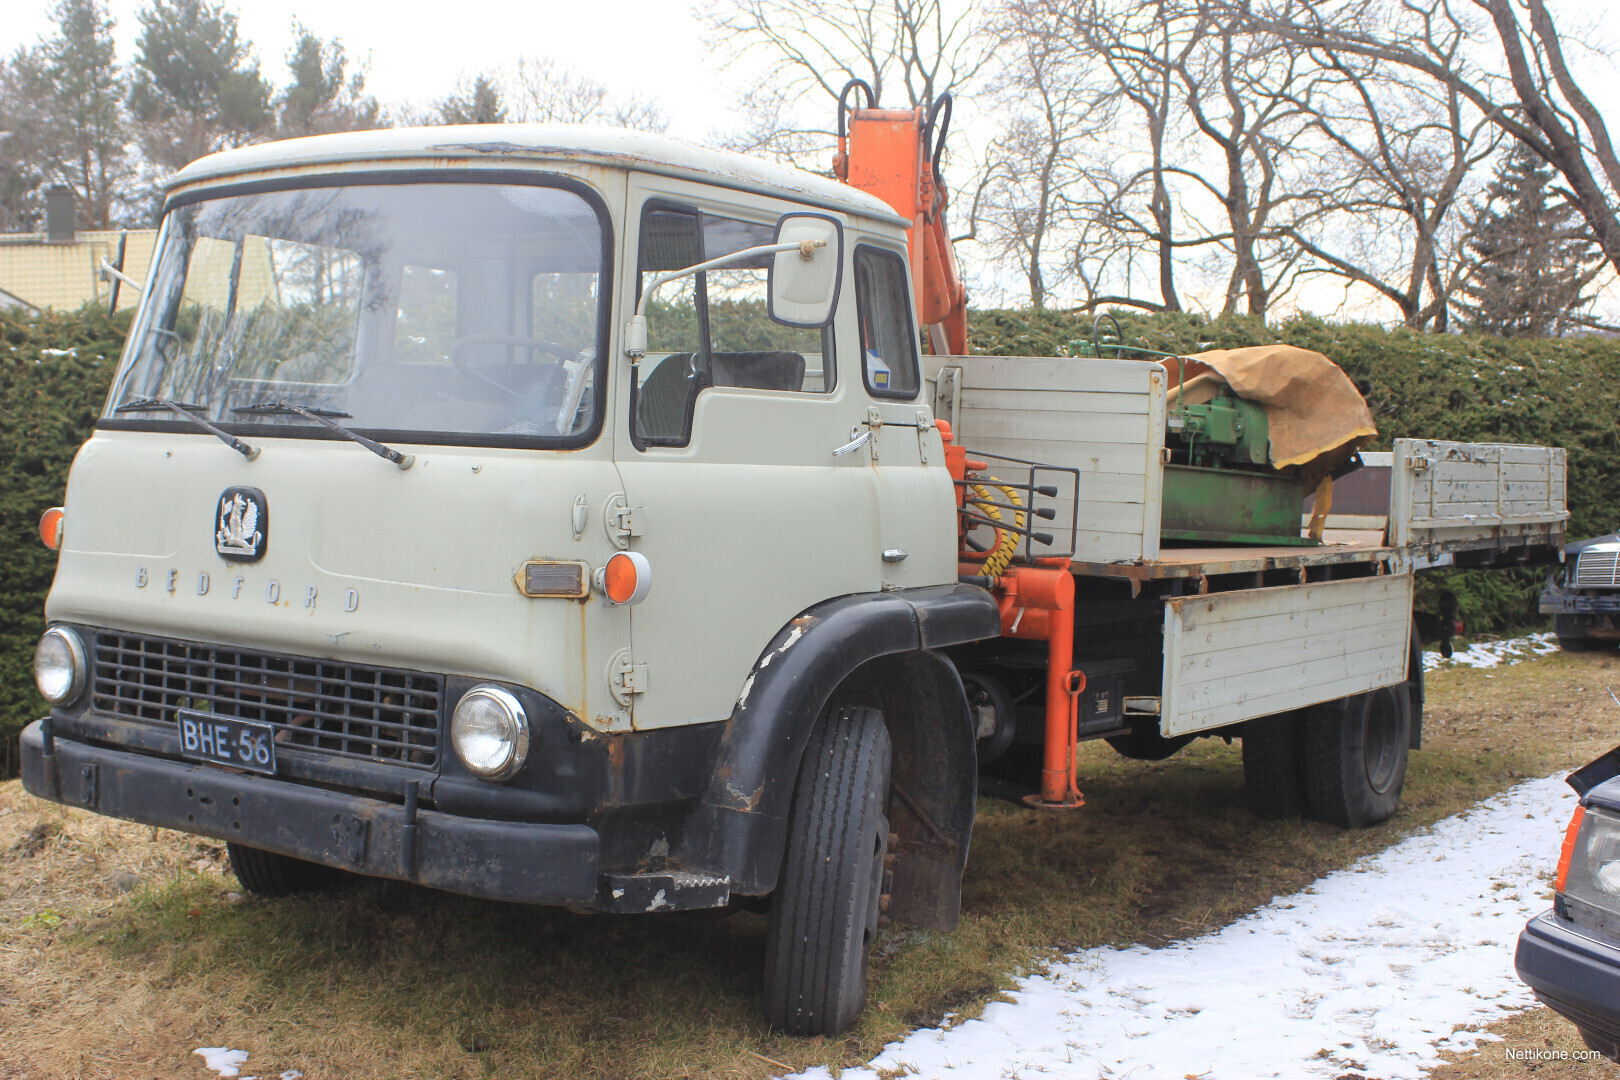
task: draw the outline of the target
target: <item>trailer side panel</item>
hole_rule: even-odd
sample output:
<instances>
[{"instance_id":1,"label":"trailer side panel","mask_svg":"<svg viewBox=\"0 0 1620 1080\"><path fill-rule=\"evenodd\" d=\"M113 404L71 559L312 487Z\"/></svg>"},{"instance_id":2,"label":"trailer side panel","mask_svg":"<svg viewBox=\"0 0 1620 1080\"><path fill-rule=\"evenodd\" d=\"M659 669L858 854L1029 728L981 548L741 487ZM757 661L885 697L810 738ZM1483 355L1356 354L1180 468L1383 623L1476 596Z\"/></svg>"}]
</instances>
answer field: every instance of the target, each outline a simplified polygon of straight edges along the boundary
<instances>
[{"instance_id":1,"label":"trailer side panel","mask_svg":"<svg viewBox=\"0 0 1620 1080\"><path fill-rule=\"evenodd\" d=\"M1165 602L1163 686L1160 733L1169 736L1213 729L1401 682L1406 678L1413 583L1412 575L1382 575L1372 577L1172 598Z\"/></svg>"}]
</instances>

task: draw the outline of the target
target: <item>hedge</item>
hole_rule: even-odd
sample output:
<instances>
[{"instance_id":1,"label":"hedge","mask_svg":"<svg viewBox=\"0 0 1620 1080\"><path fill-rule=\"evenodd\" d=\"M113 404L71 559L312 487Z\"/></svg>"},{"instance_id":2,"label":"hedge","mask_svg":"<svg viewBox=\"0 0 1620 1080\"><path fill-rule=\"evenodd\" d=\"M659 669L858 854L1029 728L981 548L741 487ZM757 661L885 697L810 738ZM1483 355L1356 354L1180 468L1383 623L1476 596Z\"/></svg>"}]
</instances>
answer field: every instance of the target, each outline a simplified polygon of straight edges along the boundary
<instances>
[{"instance_id":1,"label":"hedge","mask_svg":"<svg viewBox=\"0 0 1620 1080\"><path fill-rule=\"evenodd\" d=\"M77 313L31 316L0 310L0 778L16 774L18 731L45 709L32 678L32 653L43 627L43 603L55 569L55 555L41 545L36 528L42 510L62 502L68 468L79 445L88 437L105 399L128 325L128 313L108 317L104 309L89 307Z\"/></svg>"},{"instance_id":2,"label":"hedge","mask_svg":"<svg viewBox=\"0 0 1620 1080\"><path fill-rule=\"evenodd\" d=\"M1620 492L1620 471L1611 466L1620 451L1620 342L1596 337L1556 340L1514 340L1458 335L1430 335L1304 318L1269 326L1257 319L1118 314L1126 342L1175 353L1284 341L1320 351L1337 360L1364 390L1380 429L1380 449L1399 436L1562 445L1569 449L1571 537L1612 531ZM129 319L91 307L76 313L31 316L0 310L0 777L16 772L16 732L44 709L31 677L32 650L43 627L43 605L55 559L36 539L39 512L62 501L68 465L104 401ZM1533 624L1540 572L1427 574L1420 577L1420 606L1434 611L1439 591L1453 591L1471 631ZM1071 341L1090 342L1094 319L1081 313L987 310L972 313L970 334L976 352L1005 355L1068 355Z\"/></svg>"}]
</instances>

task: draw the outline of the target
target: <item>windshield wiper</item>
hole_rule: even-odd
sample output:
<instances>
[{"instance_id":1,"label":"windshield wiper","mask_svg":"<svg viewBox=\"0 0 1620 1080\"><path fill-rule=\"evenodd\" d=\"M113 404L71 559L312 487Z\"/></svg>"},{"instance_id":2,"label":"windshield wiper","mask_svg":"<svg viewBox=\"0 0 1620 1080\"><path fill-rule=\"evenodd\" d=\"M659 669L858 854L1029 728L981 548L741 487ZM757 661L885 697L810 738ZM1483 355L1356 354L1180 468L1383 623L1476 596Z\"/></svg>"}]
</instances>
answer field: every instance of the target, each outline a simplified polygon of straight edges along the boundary
<instances>
[{"instance_id":1,"label":"windshield wiper","mask_svg":"<svg viewBox=\"0 0 1620 1080\"><path fill-rule=\"evenodd\" d=\"M405 454L367 438L336 422L331 417L350 417L349 413L323 409L313 409L283 401L274 400L232 409L233 413L247 415L279 415L296 414L315 420L394 464L401 470L409 469L414 462L414 455Z\"/></svg>"},{"instance_id":2,"label":"windshield wiper","mask_svg":"<svg viewBox=\"0 0 1620 1080\"><path fill-rule=\"evenodd\" d=\"M217 437L232 449L240 453L248 460L254 460L261 451L194 414L206 407L190 403L179 403L160 397L149 397L135 400L116 407L113 411L117 413L141 411L151 411L161 408L170 410L205 431Z\"/></svg>"}]
</instances>

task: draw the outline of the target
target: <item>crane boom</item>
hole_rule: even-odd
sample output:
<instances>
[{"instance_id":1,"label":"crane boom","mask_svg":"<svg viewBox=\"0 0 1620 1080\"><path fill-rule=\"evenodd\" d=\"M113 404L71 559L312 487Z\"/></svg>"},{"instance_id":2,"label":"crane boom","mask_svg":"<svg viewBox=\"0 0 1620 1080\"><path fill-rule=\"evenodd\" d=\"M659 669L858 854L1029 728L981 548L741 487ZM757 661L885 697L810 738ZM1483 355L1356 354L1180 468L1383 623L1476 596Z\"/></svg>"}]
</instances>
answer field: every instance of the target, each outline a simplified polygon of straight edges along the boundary
<instances>
[{"instance_id":1,"label":"crane boom","mask_svg":"<svg viewBox=\"0 0 1620 1080\"><path fill-rule=\"evenodd\" d=\"M939 172L940 155L951 112L950 94L941 95L928 109L878 109L869 86L853 79L839 96L838 153L834 160L834 174L842 181L876 196L913 222L907 237L918 322L928 330L928 346L934 354L966 354L966 291L959 274L945 222L948 194ZM867 108L849 106L850 94L858 88L866 92Z\"/></svg>"}]
</instances>

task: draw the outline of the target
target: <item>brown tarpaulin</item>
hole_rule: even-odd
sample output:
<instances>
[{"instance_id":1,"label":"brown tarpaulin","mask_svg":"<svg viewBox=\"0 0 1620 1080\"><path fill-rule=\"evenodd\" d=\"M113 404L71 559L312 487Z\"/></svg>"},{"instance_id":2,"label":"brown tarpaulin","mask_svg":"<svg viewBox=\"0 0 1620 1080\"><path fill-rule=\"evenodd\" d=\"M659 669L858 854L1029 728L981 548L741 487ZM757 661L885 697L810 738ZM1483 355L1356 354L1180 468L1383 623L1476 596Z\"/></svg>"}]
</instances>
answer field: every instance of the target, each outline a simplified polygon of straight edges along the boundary
<instances>
[{"instance_id":1,"label":"brown tarpaulin","mask_svg":"<svg viewBox=\"0 0 1620 1080\"><path fill-rule=\"evenodd\" d=\"M1277 468L1299 467L1299 472L1312 481L1332 471L1376 437L1376 428L1366 403L1347 375L1333 361L1318 353L1282 344L1202 353L1189 357L1211 369L1186 381L1184 400L1188 405L1210 400L1222 381L1238 396L1262 406L1268 418L1271 464ZM1170 406L1175 408L1180 387L1170 390Z\"/></svg>"}]
</instances>

